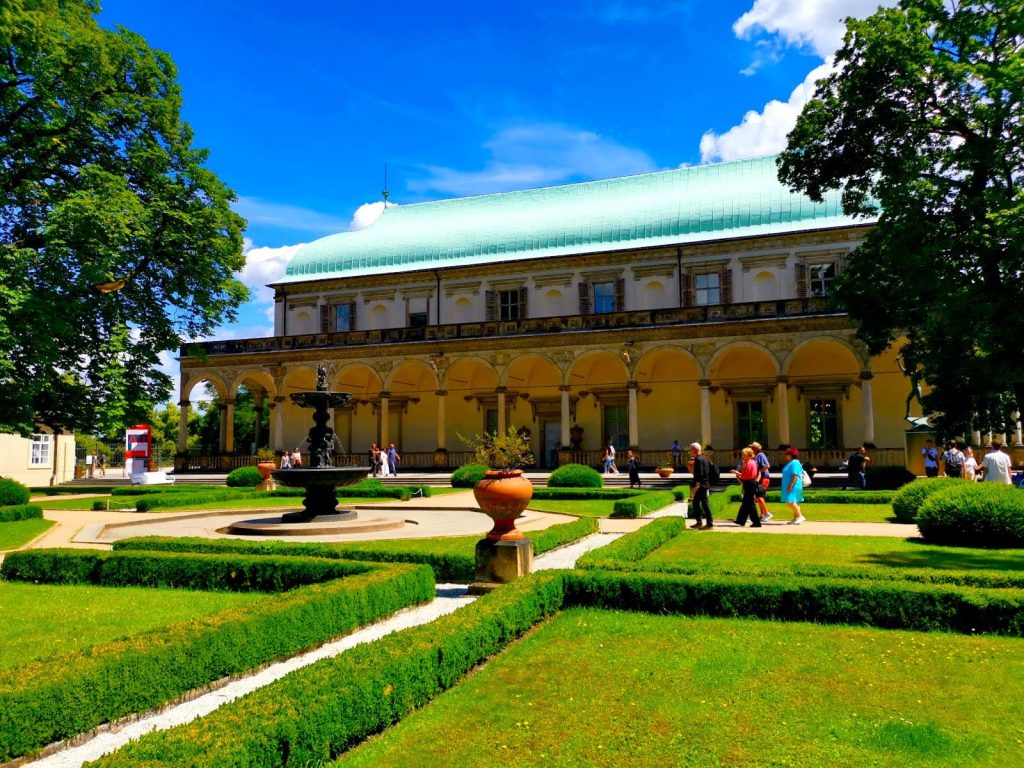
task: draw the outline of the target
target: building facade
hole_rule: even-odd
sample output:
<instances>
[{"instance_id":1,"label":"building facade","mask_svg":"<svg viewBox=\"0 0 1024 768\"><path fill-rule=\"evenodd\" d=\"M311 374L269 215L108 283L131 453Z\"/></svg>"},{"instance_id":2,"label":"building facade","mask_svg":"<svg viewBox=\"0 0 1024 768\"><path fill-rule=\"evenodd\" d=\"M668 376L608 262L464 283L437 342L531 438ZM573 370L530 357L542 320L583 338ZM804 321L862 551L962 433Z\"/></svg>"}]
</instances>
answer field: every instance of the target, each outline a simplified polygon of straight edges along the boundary
<instances>
[{"instance_id":1,"label":"building facade","mask_svg":"<svg viewBox=\"0 0 1024 768\"><path fill-rule=\"evenodd\" d=\"M11 478L31 487L41 487L63 483L74 478L76 459L76 443L74 434L54 434L47 428L39 426L37 432L26 437L15 434L0 434L0 477Z\"/></svg>"},{"instance_id":2,"label":"building facade","mask_svg":"<svg viewBox=\"0 0 1024 768\"><path fill-rule=\"evenodd\" d=\"M791 444L810 451L814 462L833 465L863 441L877 446L875 464L904 464L908 384L892 352L873 358L857 339L848 318L829 305L831 284L872 223L845 217L835 193L818 204L786 190L777 180L773 157L591 182L393 207L365 230L336 234L300 248L275 289L275 333L267 338L207 342L181 350L182 453L189 398L202 381L213 386L221 413L220 457L179 457L180 469L232 466L234 401L241 386L272 408L267 433L257 439L277 450L293 449L309 429L309 415L289 402L289 393L314 388L317 365L328 367L331 389L353 393L350 406L333 413L333 425L349 453L343 461L363 464L369 444L397 444L405 466L452 467L467 460L465 438L511 426L528 431L539 467L574 461L596 464L606 442L639 450L647 465L665 460L675 439L729 452L756 440L775 451Z\"/></svg>"}]
</instances>

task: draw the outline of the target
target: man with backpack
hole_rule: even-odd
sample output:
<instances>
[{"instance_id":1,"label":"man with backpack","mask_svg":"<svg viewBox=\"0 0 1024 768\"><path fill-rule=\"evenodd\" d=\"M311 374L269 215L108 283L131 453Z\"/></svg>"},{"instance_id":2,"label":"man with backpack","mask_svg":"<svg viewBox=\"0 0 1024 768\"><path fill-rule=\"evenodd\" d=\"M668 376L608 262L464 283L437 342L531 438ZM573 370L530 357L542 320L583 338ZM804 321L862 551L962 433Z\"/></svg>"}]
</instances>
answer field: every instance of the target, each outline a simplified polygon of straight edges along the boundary
<instances>
[{"instance_id":1,"label":"man with backpack","mask_svg":"<svg viewBox=\"0 0 1024 768\"><path fill-rule=\"evenodd\" d=\"M864 491L867 487L866 474L866 465L872 461L867 455L865 446L861 444L856 453L852 454L847 461L847 479L842 486L842 490L846 490L849 485Z\"/></svg>"},{"instance_id":2,"label":"man with backpack","mask_svg":"<svg viewBox=\"0 0 1024 768\"><path fill-rule=\"evenodd\" d=\"M708 498L711 485L718 470L702 452L700 443L695 442L691 444L689 451L693 461L690 501L696 518L696 523L690 528L696 530L711 530L714 526ZM706 519L706 523L701 522Z\"/></svg>"},{"instance_id":3,"label":"man with backpack","mask_svg":"<svg viewBox=\"0 0 1024 768\"><path fill-rule=\"evenodd\" d=\"M942 454L941 459L943 463L945 476L953 478L962 478L964 469L965 457L955 441L950 440L947 445L947 450Z\"/></svg>"}]
</instances>

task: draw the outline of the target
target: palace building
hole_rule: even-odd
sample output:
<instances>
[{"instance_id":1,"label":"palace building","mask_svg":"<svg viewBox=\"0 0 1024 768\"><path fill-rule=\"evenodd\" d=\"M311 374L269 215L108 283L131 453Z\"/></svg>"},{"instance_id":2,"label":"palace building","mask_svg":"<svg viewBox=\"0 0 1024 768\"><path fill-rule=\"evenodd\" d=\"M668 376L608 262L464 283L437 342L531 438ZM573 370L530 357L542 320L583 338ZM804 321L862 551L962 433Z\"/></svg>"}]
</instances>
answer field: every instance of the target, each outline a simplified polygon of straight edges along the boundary
<instances>
[{"instance_id":1,"label":"palace building","mask_svg":"<svg viewBox=\"0 0 1024 768\"><path fill-rule=\"evenodd\" d=\"M275 289L274 336L267 338L213 341L181 349L182 454L190 395L204 381L213 387L221 414L219 456L178 456L179 469L225 468L249 461L250 445L237 460L233 436L235 397L242 386L270 408L270 421L256 440L277 450L293 449L307 433L311 416L291 403L288 394L314 388L317 365L328 367L331 389L353 393L350 405L333 413L333 426L348 452L341 461L365 465L368 445L396 443L405 467L455 467L469 458L463 439L510 426L528 430L539 467L577 461L596 465L606 441L638 450L647 465L667 459L672 442L707 444L721 454L759 440L776 461L779 446L796 445L818 464L835 465L863 441L873 445L874 464L905 464L907 383L892 352L873 358L859 341L847 317L829 306L830 285L873 222L843 215L838 192L816 204L779 183L773 156L575 184L390 207L367 229L328 236L299 249Z\"/></svg>"}]
</instances>

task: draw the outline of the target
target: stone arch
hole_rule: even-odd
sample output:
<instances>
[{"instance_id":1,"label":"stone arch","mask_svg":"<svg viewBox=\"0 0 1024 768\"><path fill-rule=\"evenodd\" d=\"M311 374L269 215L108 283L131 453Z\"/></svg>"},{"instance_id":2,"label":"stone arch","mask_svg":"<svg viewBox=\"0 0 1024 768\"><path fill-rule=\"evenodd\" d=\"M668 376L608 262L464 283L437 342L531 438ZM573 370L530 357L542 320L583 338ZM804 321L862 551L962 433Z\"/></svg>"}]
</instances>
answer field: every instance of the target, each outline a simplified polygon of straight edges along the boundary
<instances>
[{"instance_id":1,"label":"stone arch","mask_svg":"<svg viewBox=\"0 0 1024 768\"><path fill-rule=\"evenodd\" d=\"M825 368L816 372L820 375L843 371L852 366L844 364L844 357L858 371L870 369L870 360L864 358L858 349L846 339L836 336L826 336L806 339L795 345L788 353L782 365L783 375L800 375L802 367L806 367L808 354L824 352L823 366L816 362L814 367Z\"/></svg>"},{"instance_id":2,"label":"stone arch","mask_svg":"<svg viewBox=\"0 0 1024 768\"><path fill-rule=\"evenodd\" d=\"M588 450L598 450L607 438L614 440L618 448L628 448L627 417L628 392L626 387L630 372L620 356L609 350L591 350L576 358L566 372L566 381L574 393L579 393L580 398L576 408L576 425L584 429L582 447Z\"/></svg>"},{"instance_id":3,"label":"stone arch","mask_svg":"<svg viewBox=\"0 0 1024 768\"><path fill-rule=\"evenodd\" d=\"M371 443L377 441L379 434L379 414L377 410L377 401L383 386L381 376L374 368L360 361L349 361L341 364L331 379L331 388L336 391L349 393L351 397L350 404L344 408L335 410L333 426L345 449L351 453L361 454Z\"/></svg>"},{"instance_id":4,"label":"stone arch","mask_svg":"<svg viewBox=\"0 0 1024 768\"><path fill-rule=\"evenodd\" d=\"M674 439L685 445L701 438L699 381L704 377L701 364L689 351L679 346L667 344L646 351L637 363L635 377L638 387L637 405L640 446L644 451L646 464L670 458L669 449Z\"/></svg>"},{"instance_id":5,"label":"stone arch","mask_svg":"<svg viewBox=\"0 0 1024 768\"><path fill-rule=\"evenodd\" d=\"M524 426L529 428L531 433L531 448L539 466L553 466L557 464L557 456L552 454L553 449L561 443L561 391L562 373L558 365L548 355L538 352L527 352L514 358L505 369L502 383L512 395L519 395L510 406L510 423L518 427Z\"/></svg>"},{"instance_id":6,"label":"stone arch","mask_svg":"<svg viewBox=\"0 0 1024 768\"><path fill-rule=\"evenodd\" d=\"M719 350L709 363L707 370L711 388L711 442L717 448L727 447L738 448L756 439L764 445L777 444L779 431L778 410L774 402L780 368L777 358L765 346L749 341L734 341Z\"/></svg>"},{"instance_id":7,"label":"stone arch","mask_svg":"<svg viewBox=\"0 0 1024 768\"><path fill-rule=\"evenodd\" d=\"M461 438L471 438L497 426L497 389L500 381L498 372L490 362L480 356L468 355L455 358L444 374L442 390L446 391L445 441L451 450L457 451L468 450ZM506 401L506 410L510 404Z\"/></svg>"},{"instance_id":8,"label":"stone arch","mask_svg":"<svg viewBox=\"0 0 1024 768\"><path fill-rule=\"evenodd\" d=\"M862 390L859 386L864 363L853 346L844 339L831 336L822 336L802 341L792 350L786 360L785 373L793 396L791 414L794 440L808 447L838 451L834 458L836 462L843 456L847 447L863 442L864 431Z\"/></svg>"},{"instance_id":9,"label":"stone arch","mask_svg":"<svg viewBox=\"0 0 1024 768\"><path fill-rule=\"evenodd\" d=\"M266 370L255 368L242 371L235 377L234 382L231 388L231 397L235 397L240 387L244 385L251 391L258 390L265 392L268 397L275 397L277 393L276 385L272 376Z\"/></svg>"},{"instance_id":10,"label":"stone arch","mask_svg":"<svg viewBox=\"0 0 1024 768\"><path fill-rule=\"evenodd\" d=\"M454 357L443 377L443 389L450 391L468 391L475 388L490 387L495 388L499 385L500 377L496 368L487 360L482 357L474 355Z\"/></svg>"},{"instance_id":11,"label":"stone arch","mask_svg":"<svg viewBox=\"0 0 1024 768\"><path fill-rule=\"evenodd\" d=\"M191 400L192 393L196 386L205 381L210 384L214 388L217 399L224 400L228 399L229 386L219 374L212 372L202 372L204 373L183 374L181 387L180 391L182 400Z\"/></svg>"}]
</instances>

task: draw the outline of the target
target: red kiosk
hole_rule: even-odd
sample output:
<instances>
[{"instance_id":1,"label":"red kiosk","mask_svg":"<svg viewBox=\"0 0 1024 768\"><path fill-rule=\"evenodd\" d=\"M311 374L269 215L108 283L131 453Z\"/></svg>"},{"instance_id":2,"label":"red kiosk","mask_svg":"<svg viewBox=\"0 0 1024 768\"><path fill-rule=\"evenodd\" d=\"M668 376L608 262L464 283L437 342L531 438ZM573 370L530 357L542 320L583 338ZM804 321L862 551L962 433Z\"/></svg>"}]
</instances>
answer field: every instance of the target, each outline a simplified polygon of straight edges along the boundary
<instances>
[{"instance_id":1,"label":"red kiosk","mask_svg":"<svg viewBox=\"0 0 1024 768\"><path fill-rule=\"evenodd\" d=\"M125 459L126 471L133 479L152 469L152 431L150 425L140 424L126 430L125 447Z\"/></svg>"}]
</instances>

